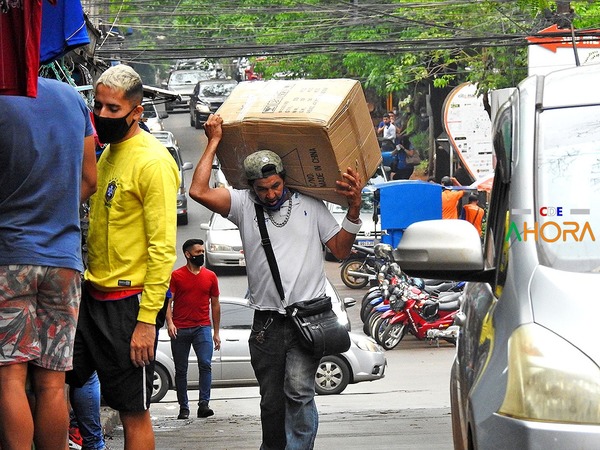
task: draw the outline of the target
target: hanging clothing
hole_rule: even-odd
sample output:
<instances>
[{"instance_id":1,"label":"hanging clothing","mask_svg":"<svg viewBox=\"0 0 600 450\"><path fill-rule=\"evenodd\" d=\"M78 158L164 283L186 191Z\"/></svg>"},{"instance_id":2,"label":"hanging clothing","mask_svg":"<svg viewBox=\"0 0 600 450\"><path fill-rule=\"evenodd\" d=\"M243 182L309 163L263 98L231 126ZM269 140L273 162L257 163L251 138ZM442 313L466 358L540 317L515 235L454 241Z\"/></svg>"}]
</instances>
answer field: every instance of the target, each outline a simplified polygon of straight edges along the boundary
<instances>
[{"instance_id":1,"label":"hanging clothing","mask_svg":"<svg viewBox=\"0 0 600 450\"><path fill-rule=\"evenodd\" d=\"M42 7L42 0L0 0L0 95L13 95L33 97L37 97L37 85L39 65Z\"/></svg>"},{"instance_id":2,"label":"hanging clothing","mask_svg":"<svg viewBox=\"0 0 600 450\"><path fill-rule=\"evenodd\" d=\"M82 7L80 0L57 0L54 7L49 2L44 2L43 9L41 35L40 60L42 64L46 64L63 56L70 51L76 48L87 45L90 43Z\"/></svg>"}]
</instances>

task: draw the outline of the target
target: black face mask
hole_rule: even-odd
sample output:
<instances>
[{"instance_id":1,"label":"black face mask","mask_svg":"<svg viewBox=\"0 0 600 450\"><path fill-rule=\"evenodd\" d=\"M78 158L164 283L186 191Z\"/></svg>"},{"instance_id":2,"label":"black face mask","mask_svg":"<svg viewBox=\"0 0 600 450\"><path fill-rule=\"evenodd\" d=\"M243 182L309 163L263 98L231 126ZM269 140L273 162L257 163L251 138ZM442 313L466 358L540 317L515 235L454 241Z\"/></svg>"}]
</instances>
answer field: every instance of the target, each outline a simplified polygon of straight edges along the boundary
<instances>
[{"instance_id":1,"label":"black face mask","mask_svg":"<svg viewBox=\"0 0 600 450\"><path fill-rule=\"evenodd\" d=\"M190 257L189 260L193 265L200 267L204 265L204 254L200 254L200 255Z\"/></svg>"},{"instance_id":2,"label":"black face mask","mask_svg":"<svg viewBox=\"0 0 600 450\"><path fill-rule=\"evenodd\" d=\"M100 116L94 113L94 123L98 136L99 141L102 143L112 143L117 142L123 139L135 121L134 120L128 124L127 121L127 117L137 106L124 116L119 118L109 118Z\"/></svg>"}]
</instances>

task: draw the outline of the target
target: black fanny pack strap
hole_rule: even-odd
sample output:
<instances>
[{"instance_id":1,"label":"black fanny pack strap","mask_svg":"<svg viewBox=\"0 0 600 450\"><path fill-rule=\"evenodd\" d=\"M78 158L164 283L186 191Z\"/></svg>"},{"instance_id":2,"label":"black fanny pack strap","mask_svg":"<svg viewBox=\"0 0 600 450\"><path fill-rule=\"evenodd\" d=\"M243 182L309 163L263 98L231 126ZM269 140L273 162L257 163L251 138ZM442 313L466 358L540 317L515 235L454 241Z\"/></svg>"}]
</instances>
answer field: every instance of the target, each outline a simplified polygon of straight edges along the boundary
<instances>
[{"instance_id":1,"label":"black fanny pack strap","mask_svg":"<svg viewBox=\"0 0 600 450\"><path fill-rule=\"evenodd\" d=\"M268 262L270 268L279 294L283 304L285 296L278 267L266 226L263 208L259 205L254 203L259 230L261 235L261 243L265 251Z\"/></svg>"}]
</instances>

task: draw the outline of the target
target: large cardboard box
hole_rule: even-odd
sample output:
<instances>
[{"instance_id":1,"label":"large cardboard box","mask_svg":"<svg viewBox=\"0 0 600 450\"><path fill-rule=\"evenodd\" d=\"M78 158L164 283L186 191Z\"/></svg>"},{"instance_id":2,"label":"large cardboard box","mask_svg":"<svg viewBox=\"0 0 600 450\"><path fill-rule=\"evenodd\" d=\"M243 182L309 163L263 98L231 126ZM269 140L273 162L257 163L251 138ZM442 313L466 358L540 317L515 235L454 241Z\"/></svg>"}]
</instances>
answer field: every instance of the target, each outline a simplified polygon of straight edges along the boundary
<instances>
[{"instance_id":1,"label":"large cardboard box","mask_svg":"<svg viewBox=\"0 0 600 450\"><path fill-rule=\"evenodd\" d=\"M306 194L328 201L345 205L346 198L335 193L335 181L342 179L341 174L351 167L358 170L364 184L376 170L381 160L381 154L360 82L349 79L324 79L326 80L258 81L240 83L218 110L223 119L223 137L217 152L224 174L231 185L237 188L248 188L242 164L245 157L255 151L265 149L271 150L281 156L287 174L286 184Z\"/></svg>"}]
</instances>

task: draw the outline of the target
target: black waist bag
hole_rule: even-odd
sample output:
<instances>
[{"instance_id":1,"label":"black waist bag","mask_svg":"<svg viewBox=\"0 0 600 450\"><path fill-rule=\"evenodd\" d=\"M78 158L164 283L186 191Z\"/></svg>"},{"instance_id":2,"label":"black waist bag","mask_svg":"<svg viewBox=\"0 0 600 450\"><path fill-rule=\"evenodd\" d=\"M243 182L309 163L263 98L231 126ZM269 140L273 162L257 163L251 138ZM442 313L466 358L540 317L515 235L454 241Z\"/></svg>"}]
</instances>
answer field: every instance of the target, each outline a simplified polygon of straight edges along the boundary
<instances>
[{"instance_id":1,"label":"black waist bag","mask_svg":"<svg viewBox=\"0 0 600 450\"><path fill-rule=\"evenodd\" d=\"M351 344L349 335L347 330L340 324L336 315L332 309L331 298L326 296L309 300L298 302L286 307L287 314L297 331L301 344L317 358L333 354L342 353L348 350Z\"/></svg>"}]
</instances>

